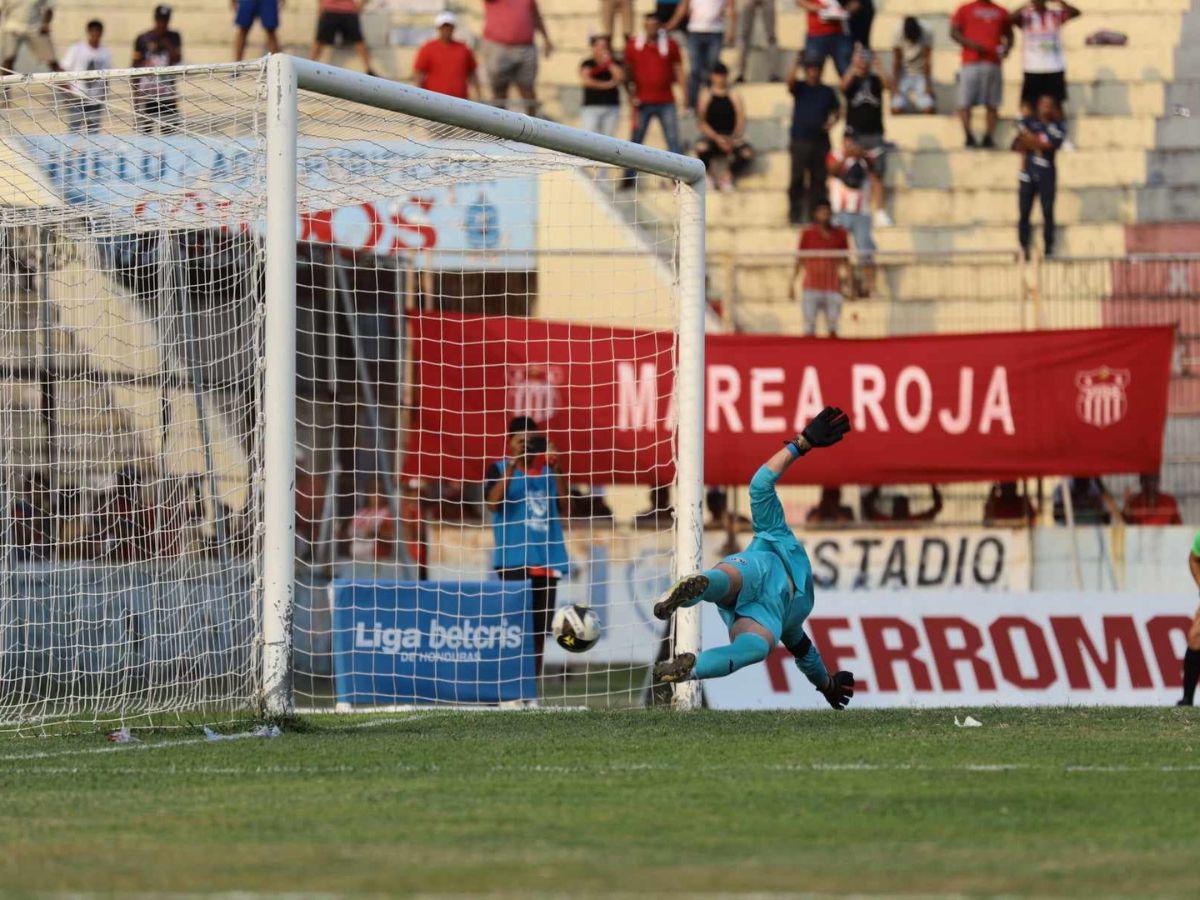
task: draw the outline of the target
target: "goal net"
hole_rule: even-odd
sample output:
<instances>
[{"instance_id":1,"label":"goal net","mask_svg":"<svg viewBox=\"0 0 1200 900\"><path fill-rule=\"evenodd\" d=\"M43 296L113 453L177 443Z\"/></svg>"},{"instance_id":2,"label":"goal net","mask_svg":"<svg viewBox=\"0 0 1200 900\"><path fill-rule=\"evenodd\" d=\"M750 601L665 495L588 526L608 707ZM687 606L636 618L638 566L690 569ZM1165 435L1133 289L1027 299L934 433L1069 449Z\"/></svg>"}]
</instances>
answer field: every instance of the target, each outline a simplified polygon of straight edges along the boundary
<instances>
[{"instance_id":1,"label":"goal net","mask_svg":"<svg viewBox=\"0 0 1200 900\"><path fill-rule=\"evenodd\" d=\"M295 709L367 709L434 704L638 705L654 701L649 669L659 654L696 645L698 628L686 614L672 633L649 612L656 595L700 557L700 394L704 316L702 197L696 162L283 56L250 65L6 78L0 120L0 378L0 729L65 721L205 720ZM555 609L564 608L575 651L562 648L552 632Z\"/></svg>"}]
</instances>

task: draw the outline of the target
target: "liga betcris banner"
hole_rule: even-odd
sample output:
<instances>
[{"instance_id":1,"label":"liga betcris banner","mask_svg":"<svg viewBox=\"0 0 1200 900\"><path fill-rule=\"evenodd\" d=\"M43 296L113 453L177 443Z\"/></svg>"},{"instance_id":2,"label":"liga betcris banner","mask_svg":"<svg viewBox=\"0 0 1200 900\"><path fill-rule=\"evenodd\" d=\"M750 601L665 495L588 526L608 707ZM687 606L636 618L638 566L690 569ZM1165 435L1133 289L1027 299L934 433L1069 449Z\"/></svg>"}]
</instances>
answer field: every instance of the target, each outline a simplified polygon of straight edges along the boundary
<instances>
[{"instance_id":1,"label":"liga betcris banner","mask_svg":"<svg viewBox=\"0 0 1200 900\"><path fill-rule=\"evenodd\" d=\"M789 473L789 480L809 484L942 482L960 480L999 480L1042 475L1154 472L1160 468L1173 332L1169 326L839 340L775 336L709 335L706 344L704 480L711 484L745 483L758 465L827 403L848 411L854 431L834 452L813 454ZM531 415L546 428L572 480L663 485L672 479L674 341L671 334L504 317L422 314L410 320L416 389L414 435L406 454L408 472L416 476L462 480L480 479L487 462L505 455L507 421L514 415Z\"/></svg>"}]
</instances>

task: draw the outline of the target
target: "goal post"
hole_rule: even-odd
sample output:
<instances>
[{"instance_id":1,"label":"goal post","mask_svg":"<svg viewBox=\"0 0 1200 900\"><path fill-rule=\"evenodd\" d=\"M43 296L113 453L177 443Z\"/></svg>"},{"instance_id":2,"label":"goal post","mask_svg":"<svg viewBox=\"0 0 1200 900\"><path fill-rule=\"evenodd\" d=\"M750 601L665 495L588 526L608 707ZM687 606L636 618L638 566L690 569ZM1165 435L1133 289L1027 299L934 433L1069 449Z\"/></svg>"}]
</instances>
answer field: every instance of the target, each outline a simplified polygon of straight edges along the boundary
<instances>
[{"instance_id":1,"label":"goal post","mask_svg":"<svg viewBox=\"0 0 1200 900\"><path fill-rule=\"evenodd\" d=\"M711 321L705 278L705 168L697 159L279 54L254 63L0 77L0 537L0 730L69 722L110 723L264 713L437 704L640 705L664 700L649 678L657 654L700 650L699 610L681 610L668 630L649 614L654 599L677 575L699 568L704 552L704 330ZM582 653L545 639L556 606L592 615L601 636ZM673 686L675 708L700 705L697 683Z\"/></svg>"}]
</instances>

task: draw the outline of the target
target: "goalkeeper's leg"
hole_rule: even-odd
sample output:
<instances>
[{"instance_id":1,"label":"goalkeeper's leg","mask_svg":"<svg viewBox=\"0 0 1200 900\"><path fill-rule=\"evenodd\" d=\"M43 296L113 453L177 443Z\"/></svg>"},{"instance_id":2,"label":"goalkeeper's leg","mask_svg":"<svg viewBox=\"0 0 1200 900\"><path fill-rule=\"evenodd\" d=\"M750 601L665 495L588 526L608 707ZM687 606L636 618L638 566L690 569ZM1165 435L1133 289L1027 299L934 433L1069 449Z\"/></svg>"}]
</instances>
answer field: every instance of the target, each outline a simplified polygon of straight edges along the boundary
<instances>
[{"instance_id":1,"label":"goalkeeper's leg","mask_svg":"<svg viewBox=\"0 0 1200 900\"><path fill-rule=\"evenodd\" d=\"M741 668L765 660L770 652L774 640L768 629L751 619L740 616L729 630L731 640L728 645L704 651L697 656L691 653L682 653L670 660L655 665L655 676L659 681L672 682L722 677L731 674Z\"/></svg>"},{"instance_id":2,"label":"goalkeeper's leg","mask_svg":"<svg viewBox=\"0 0 1200 900\"><path fill-rule=\"evenodd\" d=\"M737 597L742 585L742 577L735 567L721 562L715 568L684 576L655 604L653 611L656 618L666 621L677 609L690 607L702 601L731 605Z\"/></svg>"}]
</instances>

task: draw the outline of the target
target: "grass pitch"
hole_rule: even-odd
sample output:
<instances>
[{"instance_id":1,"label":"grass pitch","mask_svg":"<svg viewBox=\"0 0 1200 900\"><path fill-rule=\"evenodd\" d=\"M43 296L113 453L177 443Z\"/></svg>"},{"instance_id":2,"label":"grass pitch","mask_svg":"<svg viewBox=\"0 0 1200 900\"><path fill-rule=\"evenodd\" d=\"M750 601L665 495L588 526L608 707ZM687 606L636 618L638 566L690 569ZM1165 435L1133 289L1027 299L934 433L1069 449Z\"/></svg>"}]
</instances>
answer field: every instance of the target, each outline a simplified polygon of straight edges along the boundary
<instances>
[{"instance_id":1,"label":"grass pitch","mask_svg":"<svg viewBox=\"0 0 1200 900\"><path fill-rule=\"evenodd\" d=\"M277 738L208 743L193 733L147 732L139 745L109 745L99 736L41 739L0 737L0 888L10 891L251 891L513 894L891 893L1192 894L1197 891L1195 827L1200 783L1200 719L1189 710L991 710L970 710L985 727L955 728L953 710L820 713L518 712L306 717Z\"/></svg>"}]
</instances>

